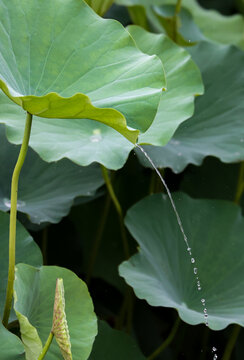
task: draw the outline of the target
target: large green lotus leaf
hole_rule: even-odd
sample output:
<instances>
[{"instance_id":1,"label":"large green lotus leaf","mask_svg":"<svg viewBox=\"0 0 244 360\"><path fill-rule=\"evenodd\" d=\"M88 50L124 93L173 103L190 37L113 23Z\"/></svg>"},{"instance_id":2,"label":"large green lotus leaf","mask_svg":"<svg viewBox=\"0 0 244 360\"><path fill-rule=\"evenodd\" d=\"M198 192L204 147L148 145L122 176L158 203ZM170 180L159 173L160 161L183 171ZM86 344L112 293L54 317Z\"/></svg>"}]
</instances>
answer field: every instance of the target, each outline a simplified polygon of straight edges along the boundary
<instances>
[{"instance_id":1,"label":"large green lotus leaf","mask_svg":"<svg viewBox=\"0 0 244 360\"><path fill-rule=\"evenodd\" d=\"M205 299L208 316L208 322L211 329L217 330L225 328L228 324L235 323L244 326L244 274L243 243L244 223L239 206L230 202L219 200L194 200L182 193L176 193L173 197L191 248L192 256L196 262L192 263L170 202L166 195L158 194L145 198L130 209L126 217L126 224L129 230L139 244L139 253L120 266L120 273L133 288L138 297L146 300L151 306L162 306L176 308L182 320L193 325L205 322L201 299ZM197 290L197 275L200 282L201 290ZM195 267L198 275L193 274Z\"/></svg>"},{"instance_id":2,"label":"large green lotus leaf","mask_svg":"<svg viewBox=\"0 0 244 360\"><path fill-rule=\"evenodd\" d=\"M81 195L88 197L94 194L97 188L104 183L100 167L95 164L85 167L78 166L67 160L61 160L60 162L48 164L39 158L39 157L33 150L29 149L25 163L21 174L18 195L18 210L30 216L30 220L34 223L49 222L59 222L63 216L67 215L73 203L74 198ZM3 124L0 128L0 209L4 211L9 211L10 207L10 187L12 174L19 151L19 146L15 146L8 143L5 137Z\"/></svg>"},{"instance_id":3,"label":"large green lotus leaf","mask_svg":"<svg viewBox=\"0 0 244 360\"><path fill-rule=\"evenodd\" d=\"M143 132L148 128L154 119L164 81L163 67L159 59L155 56L148 56L139 51L128 33L119 23L113 20L105 20L96 15L90 7L82 0L52 0L28 0L14 1L0 0L0 35L1 39L0 50L0 87L10 99L27 111L34 115L47 118L94 119L114 128L134 143L138 135L138 131L127 128L126 123L131 127Z\"/></svg>"},{"instance_id":4,"label":"large green lotus leaf","mask_svg":"<svg viewBox=\"0 0 244 360\"><path fill-rule=\"evenodd\" d=\"M6 330L7 329L3 326L1 320L0 323L0 352L1 360L20 360L25 359L24 354L24 349L23 345L18 337Z\"/></svg>"},{"instance_id":5,"label":"large green lotus leaf","mask_svg":"<svg viewBox=\"0 0 244 360\"><path fill-rule=\"evenodd\" d=\"M115 0L85 0L88 5L99 15L101 16L104 15L111 6L114 1Z\"/></svg>"},{"instance_id":6,"label":"large green lotus leaf","mask_svg":"<svg viewBox=\"0 0 244 360\"><path fill-rule=\"evenodd\" d=\"M193 58L201 70L205 87L205 94L196 99L196 104L195 113L192 118L180 125L172 139L165 147L144 146L146 151L152 159L157 167L171 167L175 173L181 172L189 163L200 165L205 157L210 156L214 156L227 163L238 162L244 159L244 120L243 116L244 106L244 70L243 66L244 60L244 53L236 48L232 46L219 45L206 42L203 42L198 45L190 49ZM138 151L138 155L143 163L148 167L148 163L143 155Z\"/></svg>"},{"instance_id":7,"label":"large green lotus leaf","mask_svg":"<svg viewBox=\"0 0 244 360\"><path fill-rule=\"evenodd\" d=\"M16 250L16 263L24 262L30 264L34 266L42 266L42 257L40 249L29 234L21 224L17 221L17 227ZM0 254L0 280L1 278L0 287L0 314L3 314L4 305L8 274L8 255L9 247L8 249L9 238L8 240L9 232L9 214L4 213L0 211L0 245L1 249ZM12 314L10 321L16 317Z\"/></svg>"},{"instance_id":8,"label":"large green lotus leaf","mask_svg":"<svg viewBox=\"0 0 244 360\"><path fill-rule=\"evenodd\" d=\"M79 165L86 166L94 162L98 162L102 164L107 168L116 170L122 167L126 161L129 153L134 145L112 128L93 120L83 119L82 122L78 119L70 121L66 119L48 119L37 117L34 118L30 140L30 146L47 162L57 161L63 158L68 158ZM25 114L23 110L11 101L0 91L0 123L7 123L7 136L10 141L16 144L22 143L25 118Z\"/></svg>"},{"instance_id":9,"label":"large green lotus leaf","mask_svg":"<svg viewBox=\"0 0 244 360\"><path fill-rule=\"evenodd\" d=\"M65 309L69 331L73 358L75 360L85 360L89 357L95 337L97 333L97 321L93 309L92 301L85 283L69 270L62 268L52 266L46 267L45 266L38 269L28 265L20 264L16 268L16 278L14 286L15 292L15 303L14 307L18 315L19 320L22 321L23 317L28 318L30 332L35 327L43 344L45 344L52 327L54 298L57 278L63 278L65 297ZM61 358L61 353L55 340L54 339L48 351L47 360L55 360Z\"/></svg>"},{"instance_id":10,"label":"large green lotus leaf","mask_svg":"<svg viewBox=\"0 0 244 360\"><path fill-rule=\"evenodd\" d=\"M114 359L121 360L145 360L145 357L141 353L138 347L131 337L127 334L121 331L115 330L109 327L104 321L100 321L98 328L98 334L95 341L89 360L116 360Z\"/></svg>"},{"instance_id":11,"label":"large green lotus leaf","mask_svg":"<svg viewBox=\"0 0 244 360\"><path fill-rule=\"evenodd\" d=\"M203 37L223 44L234 44L244 49L244 19L242 15L225 16L214 10L208 10L201 7L196 0L184 0L182 3L182 11L187 10L192 16L194 21L199 28L199 32L193 29L199 40ZM161 11L159 5L176 5L176 0L116 0L116 3L127 6L141 5L147 8L148 15L150 15L152 11L159 15ZM179 31L183 30L182 33L183 36L191 36L194 34L186 33L180 23ZM151 9L150 6L154 6Z\"/></svg>"},{"instance_id":12,"label":"large green lotus leaf","mask_svg":"<svg viewBox=\"0 0 244 360\"><path fill-rule=\"evenodd\" d=\"M203 88L200 71L192 60L188 52L182 48L176 45L166 36L162 34L160 35L150 33L137 26L130 26L128 30L136 42L137 46L144 52L150 55L154 54L158 55L164 65L167 82L167 91L162 94L157 114L153 123L147 131L139 137L139 143L148 143L156 145L164 145L170 140L180 123L181 123L192 115L194 111L194 96L203 93Z\"/></svg>"}]
</instances>

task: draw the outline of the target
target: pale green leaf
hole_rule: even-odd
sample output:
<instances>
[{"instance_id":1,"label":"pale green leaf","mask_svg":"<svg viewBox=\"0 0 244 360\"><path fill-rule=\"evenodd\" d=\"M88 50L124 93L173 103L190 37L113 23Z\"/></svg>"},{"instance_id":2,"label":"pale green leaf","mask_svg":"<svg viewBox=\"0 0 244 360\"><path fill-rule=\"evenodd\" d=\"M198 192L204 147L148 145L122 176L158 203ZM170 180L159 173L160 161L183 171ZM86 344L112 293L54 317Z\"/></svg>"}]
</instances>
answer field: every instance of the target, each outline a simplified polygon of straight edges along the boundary
<instances>
[{"instance_id":1,"label":"pale green leaf","mask_svg":"<svg viewBox=\"0 0 244 360\"><path fill-rule=\"evenodd\" d=\"M128 29L135 41L138 47L145 53L158 55L164 65L167 82L167 91L163 92L161 98L157 114L153 123L149 129L139 137L139 143L148 143L156 145L165 145L171 138L179 125L193 114L194 110L194 97L203 93L203 87L200 72L187 51L173 43L167 36L154 34L148 32L137 26L130 26Z\"/></svg>"},{"instance_id":2,"label":"pale green leaf","mask_svg":"<svg viewBox=\"0 0 244 360\"><path fill-rule=\"evenodd\" d=\"M155 115L164 81L163 69L159 59L154 56L147 56L139 51L126 30L117 22L113 20L104 20L94 13L92 9L82 0L70 0L66 1L58 0L30 0L14 1L0 0L0 35L1 39L0 50L0 87L11 100L33 115L46 118L79 119L93 119L115 128L134 144L138 135L138 131L127 128L126 121L129 127L144 131L150 126ZM143 103L143 112L140 110Z\"/></svg>"},{"instance_id":3,"label":"pale green leaf","mask_svg":"<svg viewBox=\"0 0 244 360\"><path fill-rule=\"evenodd\" d=\"M15 303L15 310L27 318L30 324L35 327L43 344L46 342L52 328L56 281L58 277L63 279L65 295L65 311L68 323L73 360L85 360L89 357L95 337L97 333L97 321L94 313L92 301L85 283L69 270L53 266L37 268L22 264L17 265L16 279L14 286L17 299ZM60 358L61 353L56 341L52 341L48 353L47 360L56 360Z\"/></svg>"}]
</instances>

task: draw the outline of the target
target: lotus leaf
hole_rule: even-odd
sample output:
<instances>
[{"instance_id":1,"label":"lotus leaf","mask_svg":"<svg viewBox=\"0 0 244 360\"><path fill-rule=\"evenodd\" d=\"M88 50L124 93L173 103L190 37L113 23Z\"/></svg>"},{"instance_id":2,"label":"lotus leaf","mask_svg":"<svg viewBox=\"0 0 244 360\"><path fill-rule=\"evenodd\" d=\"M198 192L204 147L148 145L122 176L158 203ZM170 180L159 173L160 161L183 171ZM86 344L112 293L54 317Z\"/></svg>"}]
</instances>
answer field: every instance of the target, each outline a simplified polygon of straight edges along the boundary
<instances>
[{"instance_id":1,"label":"lotus leaf","mask_svg":"<svg viewBox=\"0 0 244 360\"><path fill-rule=\"evenodd\" d=\"M103 184L103 180L100 167L96 164L86 167L80 167L65 159L59 162L49 164L41 160L37 154L35 154L33 150L29 149L20 180L18 202L18 211L28 214L32 223L52 222L57 223L68 213L75 197L80 196L88 197L94 194L97 188ZM10 207L10 187L12 174L20 147L9 144L5 137L3 124L0 129L0 171L1 175L0 180L0 209L4 211L9 211Z\"/></svg>"},{"instance_id":2,"label":"lotus leaf","mask_svg":"<svg viewBox=\"0 0 244 360\"><path fill-rule=\"evenodd\" d=\"M22 332L22 339L25 340L25 347L32 346L33 349L33 343L30 343L28 337L28 330L31 332L35 328L44 345L52 328L54 299L55 295L56 279L61 278L63 279L65 295L65 308L70 337L73 360L85 360L89 357L94 339L97 333L97 326L96 317L93 310L93 304L86 286L84 282L78 278L75 274L66 269L52 266L37 268L22 264L16 266L15 295L15 303L14 307L20 322L20 328L23 323L23 318L28 319L29 325L29 330L27 326L24 336ZM48 360L55 360L61 356L60 350L57 344L53 341L48 351ZM38 342L36 337L36 343Z\"/></svg>"},{"instance_id":3,"label":"lotus leaf","mask_svg":"<svg viewBox=\"0 0 244 360\"><path fill-rule=\"evenodd\" d=\"M238 49L232 46L219 45L206 42L201 42L200 44L190 49L193 58L201 70L205 87L205 94L196 99L196 106L195 113L192 118L180 125L170 142L164 147L145 146L145 149L157 167L171 167L175 173L181 172L189 163L193 164L200 165L205 157L210 156L214 156L227 163L238 162L244 159L244 120L243 116L244 108L244 104L243 100L244 96L244 70L243 66L244 60L244 53ZM137 153L141 161L148 167L147 162L140 152ZM231 67L230 64L236 64Z\"/></svg>"},{"instance_id":4,"label":"lotus leaf","mask_svg":"<svg viewBox=\"0 0 244 360\"><path fill-rule=\"evenodd\" d=\"M205 322L204 313L205 305L208 316L208 322L211 329L218 330L225 328L229 324L234 323L244 326L244 260L242 255L243 244L244 222L240 208L236 205L230 202L219 200L194 200L182 193L174 193L174 200L191 248L192 256L189 256L184 239L177 223L176 218L169 199L166 195L158 194L145 198L130 209L126 217L126 224L129 230L139 245L139 253L120 265L120 273L134 290L138 297L146 300L150 305L176 308L182 320L193 325ZM201 290L198 290L197 281L200 281Z\"/></svg>"},{"instance_id":5,"label":"lotus leaf","mask_svg":"<svg viewBox=\"0 0 244 360\"><path fill-rule=\"evenodd\" d=\"M114 128L134 143L138 135L138 131L127 128L126 122L130 127L143 131L147 129L154 119L164 81L163 67L159 59L155 56L148 56L139 51L126 30L117 21L101 19L83 0L70 0L66 1L58 0L27 0L17 1L0 0L0 35L1 39L0 50L0 87L11 100L33 115L46 118L93 119L101 122Z\"/></svg>"}]
</instances>

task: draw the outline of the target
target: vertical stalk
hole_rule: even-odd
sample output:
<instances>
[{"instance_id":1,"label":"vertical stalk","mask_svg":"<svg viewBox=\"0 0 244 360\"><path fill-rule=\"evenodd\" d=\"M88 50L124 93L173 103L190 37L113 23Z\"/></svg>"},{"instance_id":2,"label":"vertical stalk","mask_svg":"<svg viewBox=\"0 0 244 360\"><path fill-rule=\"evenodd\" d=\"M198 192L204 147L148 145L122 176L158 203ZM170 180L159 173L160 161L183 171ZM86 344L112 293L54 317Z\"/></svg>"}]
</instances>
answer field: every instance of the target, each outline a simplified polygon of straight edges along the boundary
<instances>
[{"instance_id":1,"label":"vertical stalk","mask_svg":"<svg viewBox=\"0 0 244 360\"><path fill-rule=\"evenodd\" d=\"M170 333L164 342L146 359L148 360L152 360L156 358L159 354L163 352L166 347L169 346L172 341L173 341L174 337L176 334L179 327L180 322L180 318L177 316L177 318L172 328Z\"/></svg>"},{"instance_id":2,"label":"vertical stalk","mask_svg":"<svg viewBox=\"0 0 244 360\"><path fill-rule=\"evenodd\" d=\"M182 0L177 0L177 2L175 8L175 12L173 18L173 27L174 25L172 37L175 42L177 43L177 39L178 25L178 15L181 9Z\"/></svg>"},{"instance_id":3,"label":"vertical stalk","mask_svg":"<svg viewBox=\"0 0 244 360\"><path fill-rule=\"evenodd\" d=\"M107 169L103 166L101 166L102 168L102 172L107 188L115 207L118 214L120 224L121 234L123 245L125 256L127 260L130 256L128 242L126 234L126 230L124 224L124 218L122 209L120 204L117 198L115 193L111 182L109 176Z\"/></svg>"},{"instance_id":4,"label":"vertical stalk","mask_svg":"<svg viewBox=\"0 0 244 360\"><path fill-rule=\"evenodd\" d=\"M86 279L86 283L89 284L91 279L94 268L98 254L103 234L107 219L110 207L111 199L109 194L107 194L103 211L102 215L100 219L96 234L89 261L88 266Z\"/></svg>"},{"instance_id":5,"label":"vertical stalk","mask_svg":"<svg viewBox=\"0 0 244 360\"><path fill-rule=\"evenodd\" d=\"M27 112L24 134L22 143L18 159L15 166L12 177L11 190L11 207L10 214L9 237L9 260L8 279L6 295L5 305L2 323L7 328L12 302L13 294L13 287L15 271L15 257L16 235L16 229L17 207L18 187L19 175L23 165L27 153L30 135L32 122L32 115Z\"/></svg>"},{"instance_id":6,"label":"vertical stalk","mask_svg":"<svg viewBox=\"0 0 244 360\"><path fill-rule=\"evenodd\" d=\"M239 174L238 179L236 192L234 202L237 204L239 204L244 190L244 161L242 161L240 165Z\"/></svg>"},{"instance_id":7,"label":"vertical stalk","mask_svg":"<svg viewBox=\"0 0 244 360\"><path fill-rule=\"evenodd\" d=\"M224 354L222 360L229 360L231 357L232 352L236 343L238 337L241 329L241 326L237 325L234 325L231 336L230 337L225 348Z\"/></svg>"},{"instance_id":8,"label":"vertical stalk","mask_svg":"<svg viewBox=\"0 0 244 360\"><path fill-rule=\"evenodd\" d=\"M44 359L45 356L52 342L54 336L52 332L50 332L49 336L45 344L41 353L38 358L38 360L40 360Z\"/></svg>"}]
</instances>

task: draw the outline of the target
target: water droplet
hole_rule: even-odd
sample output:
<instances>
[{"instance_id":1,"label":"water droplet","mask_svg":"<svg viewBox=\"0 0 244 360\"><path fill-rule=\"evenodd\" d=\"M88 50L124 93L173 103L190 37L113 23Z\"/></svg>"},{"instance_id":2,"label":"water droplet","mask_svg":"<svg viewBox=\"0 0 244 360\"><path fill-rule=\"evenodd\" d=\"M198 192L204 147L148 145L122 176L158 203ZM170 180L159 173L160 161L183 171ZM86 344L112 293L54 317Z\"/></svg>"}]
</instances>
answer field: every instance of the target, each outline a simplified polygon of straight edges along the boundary
<instances>
[{"instance_id":1,"label":"water droplet","mask_svg":"<svg viewBox=\"0 0 244 360\"><path fill-rule=\"evenodd\" d=\"M204 298L203 299L202 297L201 301L204 306L206 301Z\"/></svg>"},{"instance_id":2,"label":"water droplet","mask_svg":"<svg viewBox=\"0 0 244 360\"><path fill-rule=\"evenodd\" d=\"M216 360L218 358L217 354L214 354L214 355L213 359Z\"/></svg>"},{"instance_id":3,"label":"water droplet","mask_svg":"<svg viewBox=\"0 0 244 360\"><path fill-rule=\"evenodd\" d=\"M196 274L197 274L198 269L196 267L193 269L195 275Z\"/></svg>"},{"instance_id":4,"label":"water droplet","mask_svg":"<svg viewBox=\"0 0 244 360\"><path fill-rule=\"evenodd\" d=\"M10 209L11 207L11 200L9 199L5 198L3 199L4 205ZM18 200L17 203L17 209L21 208L21 207L25 206L25 202L21 200Z\"/></svg>"},{"instance_id":5,"label":"water droplet","mask_svg":"<svg viewBox=\"0 0 244 360\"><path fill-rule=\"evenodd\" d=\"M216 347L212 347L212 352L216 352L217 350L217 348Z\"/></svg>"},{"instance_id":6,"label":"water droplet","mask_svg":"<svg viewBox=\"0 0 244 360\"><path fill-rule=\"evenodd\" d=\"M191 258L191 263L195 263L195 259L193 258Z\"/></svg>"},{"instance_id":7,"label":"water droplet","mask_svg":"<svg viewBox=\"0 0 244 360\"><path fill-rule=\"evenodd\" d=\"M206 315L207 313L207 309L205 307L204 310L203 310Z\"/></svg>"},{"instance_id":8,"label":"water droplet","mask_svg":"<svg viewBox=\"0 0 244 360\"><path fill-rule=\"evenodd\" d=\"M100 129L95 129L93 130L93 134L94 135L90 136L90 141L93 142L98 142L102 140L101 131Z\"/></svg>"},{"instance_id":9,"label":"water droplet","mask_svg":"<svg viewBox=\"0 0 244 360\"><path fill-rule=\"evenodd\" d=\"M198 291L202 290L201 289L200 285L198 288Z\"/></svg>"},{"instance_id":10,"label":"water droplet","mask_svg":"<svg viewBox=\"0 0 244 360\"><path fill-rule=\"evenodd\" d=\"M191 250L190 246L189 248L188 246L187 251L190 252Z\"/></svg>"}]
</instances>

